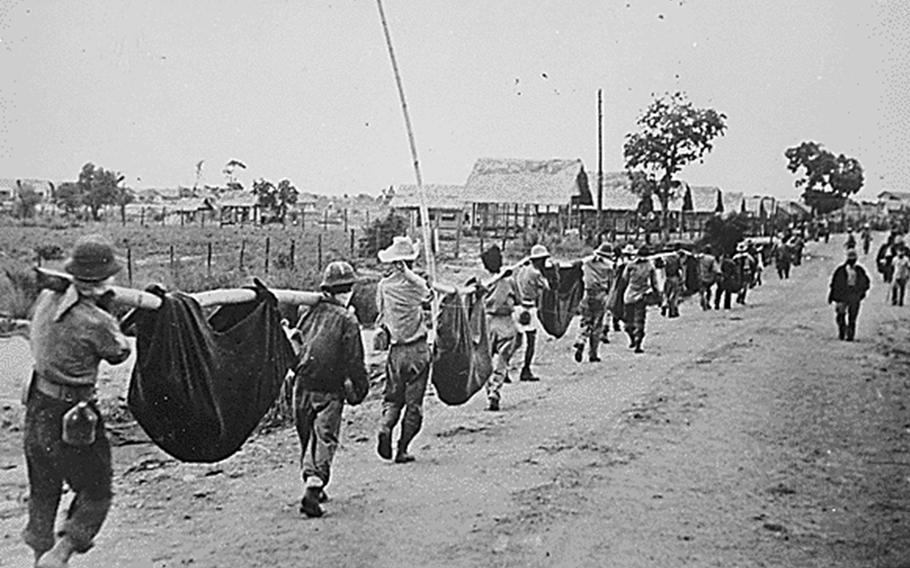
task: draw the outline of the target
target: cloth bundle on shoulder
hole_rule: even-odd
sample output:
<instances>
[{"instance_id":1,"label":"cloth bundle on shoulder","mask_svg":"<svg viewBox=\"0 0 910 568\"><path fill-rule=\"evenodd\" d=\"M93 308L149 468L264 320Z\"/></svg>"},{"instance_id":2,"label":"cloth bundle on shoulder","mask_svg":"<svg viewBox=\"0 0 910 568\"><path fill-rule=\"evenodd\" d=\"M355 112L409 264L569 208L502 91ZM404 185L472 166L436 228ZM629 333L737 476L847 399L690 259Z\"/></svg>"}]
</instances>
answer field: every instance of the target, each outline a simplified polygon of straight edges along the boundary
<instances>
[{"instance_id":1,"label":"cloth bundle on shoulder","mask_svg":"<svg viewBox=\"0 0 910 568\"><path fill-rule=\"evenodd\" d=\"M445 295L441 301L434 352L432 372L432 382L440 400L449 405L459 405L465 403L484 386L492 372L490 347L483 301L474 294L464 295L452 293Z\"/></svg>"},{"instance_id":2,"label":"cloth bundle on shoulder","mask_svg":"<svg viewBox=\"0 0 910 568\"><path fill-rule=\"evenodd\" d=\"M137 339L137 359L129 386L128 405L137 421L156 445L181 461L209 463L226 459L240 448L278 397L283 379L293 362L293 352L281 326L277 300L258 280L256 286L257 298L252 302L221 306L207 321L201 307L191 296L179 292L165 295L159 290L163 303L159 310L137 310L128 317L135 326Z\"/></svg>"},{"instance_id":3,"label":"cloth bundle on shoulder","mask_svg":"<svg viewBox=\"0 0 910 568\"><path fill-rule=\"evenodd\" d=\"M569 327L572 317L577 313L584 291L582 279L582 265L579 261L569 266L550 267L544 268L544 274L551 283L557 280L558 286L542 292L540 303L538 307L538 317L545 331L550 335L556 338L562 337Z\"/></svg>"}]
</instances>

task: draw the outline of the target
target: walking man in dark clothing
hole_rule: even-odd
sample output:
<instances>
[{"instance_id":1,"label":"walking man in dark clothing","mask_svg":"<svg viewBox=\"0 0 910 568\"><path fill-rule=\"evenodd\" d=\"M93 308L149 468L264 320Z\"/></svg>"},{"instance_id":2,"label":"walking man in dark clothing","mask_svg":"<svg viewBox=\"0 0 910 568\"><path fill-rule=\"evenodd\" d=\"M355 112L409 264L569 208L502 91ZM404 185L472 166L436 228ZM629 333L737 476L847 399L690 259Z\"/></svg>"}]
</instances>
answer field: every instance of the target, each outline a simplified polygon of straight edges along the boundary
<instances>
[{"instance_id":1,"label":"walking man in dark clothing","mask_svg":"<svg viewBox=\"0 0 910 568\"><path fill-rule=\"evenodd\" d=\"M83 553L89 550L107 515L111 502L111 452L103 420L96 407L95 390L100 361L118 365L129 357L130 347L115 318L104 310L105 296L113 276L122 269L108 240L96 235L78 239L64 269L74 278L66 291L42 290L36 301L30 329L30 339L34 368L25 396L24 447L29 480L28 523L23 533L25 542L33 549L37 568L65 568L73 553ZM54 527L64 480L75 495L55 543ZM81 417L82 428L63 428L64 421L71 426L75 417Z\"/></svg>"},{"instance_id":2,"label":"walking man in dark clothing","mask_svg":"<svg viewBox=\"0 0 910 568\"><path fill-rule=\"evenodd\" d=\"M721 302L723 299L723 309L731 309L731 301L733 292L739 291L740 281L737 265L729 255L725 253L721 256L720 262L721 272L721 278L718 284L714 302L714 309L718 311L721 307Z\"/></svg>"},{"instance_id":3,"label":"walking man in dark clothing","mask_svg":"<svg viewBox=\"0 0 910 568\"><path fill-rule=\"evenodd\" d=\"M301 447L300 467L305 490L299 510L309 517L321 517L323 512L319 503L325 499L324 487L329 483L332 463L338 444L344 403L359 404L365 397L369 389L360 329L356 318L347 308L357 278L351 265L346 262L332 262L326 267L321 284L323 295L318 302L302 314L293 337L300 340L293 392L295 424Z\"/></svg>"},{"instance_id":4,"label":"walking man in dark clothing","mask_svg":"<svg viewBox=\"0 0 910 568\"><path fill-rule=\"evenodd\" d=\"M854 247L846 252L846 262L836 268L831 281L828 302L835 304L836 322L838 326L838 335L841 340L853 341L855 337L856 322L861 302L870 287L870 281L864 268L857 264L858 253Z\"/></svg>"}]
</instances>

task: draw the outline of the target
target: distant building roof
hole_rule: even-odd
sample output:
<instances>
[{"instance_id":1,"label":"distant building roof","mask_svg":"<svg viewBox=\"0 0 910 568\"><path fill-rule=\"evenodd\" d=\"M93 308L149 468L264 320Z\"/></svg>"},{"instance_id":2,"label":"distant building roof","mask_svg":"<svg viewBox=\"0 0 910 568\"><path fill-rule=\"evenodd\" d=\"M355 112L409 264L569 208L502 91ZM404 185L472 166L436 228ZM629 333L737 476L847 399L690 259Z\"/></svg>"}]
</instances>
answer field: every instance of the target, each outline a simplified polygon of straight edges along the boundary
<instances>
[{"instance_id":1,"label":"distant building roof","mask_svg":"<svg viewBox=\"0 0 910 568\"><path fill-rule=\"evenodd\" d=\"M617 172L603 172L603 199L602 206L604 211L636 211L641 197L631 192L631 183L627 173L623 171ZM583 208L596 210L597 204L597 173L587 172L588 183L592 196L592 205Z\"/></svg>"},{"instance_id":2,"label":"distant building roof","mask_svg":"<svg viewBox=\"0 0 910 568\"><path fill-rule=\"evenodd\" d=\"M715 186L688 186L691 194L693 208L691 213L715 213L717 204L717 195L721 190ZM669 206L671 210L677 211L681 210L686 190L686 183L682 181L682 186L676 191L676 195L670 202ZM724 203L725 211L728 211L726 202ZM659 204L655 204L659 209Z\"/></svg>"},{"instance_id":3,"label":"distant building roof","mask_svg":"<svg viewBox=\"0 0 910 568\"><path fill-rule=\"evenodd\" d=\"M18 181L22 184L31 186L35 191L43 196L50 195L53 182L45 179L29 178L0 178L0 189L7 189L3 193L9 192L10 195L15 195L18 190Z\"/></svg>"},{"instance_id":4,"label":"distant building roof","mask_svg":"<svg viewBox=\"0 0 910 568\"><path fill-rule=\"evenodd\" d=\"M234 191L236 192L224 193L218 201L218 206L222 208L227 207L253 207L257 206L258 202L257 196L248 191Z\"/></svg>"},{"instance_id":5,"label":"distant building roof","mask_svg":"<svg viewBox=\"0 0 910 568\"><path fill-rule=\"evenodd\" d=\"M898 200L908 202L910 202L910 192L886 190L878 194L878 200Z\"/></svg>"},{"instance_id":6,"label":"distant building roof","mask_svg":"<svg viewBox=\"0 0 910 568\"><path fill-rule=\"evenodd\" d=\"M480 158L475 164L466 184L464 196L467 203L511 203L562 206L575 202L586 204L592 204L587 178L584 174L584 168L580 159L557 159L541 160Z\"/></svg>"},{"instance_id":7,"label":"distant building roof","mask_svg":"<svg viewBox=\"0 0 910 568\"><path fill-rule=\"evenodd\" d=\"M459 185L424 184L423 188L426 196L428 209L463 209L465 202L465 186ZM393 185L394 194L388 205L392 208L416 208L420 206L420 201L416 185Z\"/></svg>"},{"instance_id":8,"label":"distant building roof","mask_svg":"<svg viewBox=\"0 0 910 568\"><path fill-rule=\"evenodd\" d=\"M755 195L755 196L744 197L745 208L746 212L758 217L761 213L763 204L763 209L766 215L770 215L773 211L776 198L769 196Z\"/></svg>"},{"instance_id":9,"label":"distant building roof","mask_svg":"<svg viewBox=\"0 0 910 568\"><path fill-rule=\"evenodd\" d=\"M210 198L183 198L170 205L171 212L192 212L210 210L214 210L215 208Z\"/></svg>"},{"instance_id":10,"label":"distant building roof","mask_svg":"<svg viewBox=\"0 0 910 568\"><path fill-rule=\"evenodd\" d=\"M743 193L739 192L726 191L722 191L722 199L724 207L724 213L735 213L737 214L743 212L744 208L744 201L745 199Z\"/></svg>"}]
</instances>

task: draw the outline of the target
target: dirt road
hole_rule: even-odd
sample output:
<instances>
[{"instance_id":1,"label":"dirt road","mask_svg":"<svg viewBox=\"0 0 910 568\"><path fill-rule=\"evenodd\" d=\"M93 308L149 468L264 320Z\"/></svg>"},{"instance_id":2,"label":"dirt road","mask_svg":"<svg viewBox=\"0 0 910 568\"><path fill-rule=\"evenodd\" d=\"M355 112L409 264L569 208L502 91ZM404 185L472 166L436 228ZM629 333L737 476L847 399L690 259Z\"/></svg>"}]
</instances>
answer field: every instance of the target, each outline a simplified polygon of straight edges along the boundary
<instances>
[{"instance_id":1,"label":"dirt road","mask_svg":"<svg viewBox=\"0 0 910 568\"><path fill-rule=\"evenodd\" d=\"M910 309L885 305L885 289L875 274L872 295L863 305L856 343L837 341L831 308L824 302L828 279L843 251L833 238L829 245L809 243L810 258L785 282L768 273L745 307L703 313L692 300L684 304L680 319L667 320L650 311L644 355L634 355L621 337L602 349L602 364L577 364L572 360L571 337L545 342L540 354L539 383L513 383L505 386L502 412L487 413L482 395L462 407L446 407L429 396L424 428L413 447L418 462L404 466L384 463L375 455L374 430L379 411L376 399L347 410L325 518L309 521L296 512L301 490L297 466L298 444L291 428L253 439L233 458L212 466L179 464L145 443L115 448L116 502L95 549L72 566L563 566L910 566L910 417L905 402L910 389L910 349L906 342ZM29 553L17 536L24 523L24 466L18 447L21 434L7 427L0 450L0 566L28 566ZM860 258L872 275L873 260Z\"/></svg>"}]
</instances>

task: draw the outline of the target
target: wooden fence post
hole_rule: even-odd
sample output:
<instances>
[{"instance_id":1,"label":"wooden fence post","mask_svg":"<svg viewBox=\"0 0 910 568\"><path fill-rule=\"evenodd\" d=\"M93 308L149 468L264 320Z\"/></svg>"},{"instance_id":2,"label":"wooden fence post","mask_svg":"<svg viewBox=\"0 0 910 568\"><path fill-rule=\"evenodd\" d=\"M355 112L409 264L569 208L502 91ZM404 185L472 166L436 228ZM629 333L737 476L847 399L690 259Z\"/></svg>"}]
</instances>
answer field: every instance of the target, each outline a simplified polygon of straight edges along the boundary
<instances>
[{"instance_id":1,"label":"wooden fence post","mask_svg":"<svg viewBox=\"0 0 910 568\"><path fill-rule=\"evenodd\" d=\"M355 229L351 228L350 231L350 257L353 259L355 252Z\"/></svg>"},{"instance_id":2,"label":"wooden fence post","mask_svg":"<svg viewBox=\"0 0 910 568\"><path fill-rule=\"evenodd\" d=\"M348 231L348 210L349 209L345 208L343 213L344 229L345 233L349 232Z\"/></svg>"},{"instance_id":3,"label":"wooden fence post","mask_svg":"<svg viewBox=\"0 0 910 568\"><path fill-rule=\"evenodd\" d=\"M269 271L269 266L270 244L270 237L267 236L265 243L265 250L264 271L267 275Z\"/></svg>"},{"instance_id":4,"label":"wooden fence post","mask_svg":"<svg viewBox=\"0 0 910 568\"><path fill-rule=\"evenodd\" d=\"M212 259L212 244L210 240L207 244L207 274L210 278L211 275Z\"/></svg>"},{"instance_id":5,"label":"wooden fence post","mask_svg":"<svg viewBox=\"0 0 910 568\"><path fill-rule=\"evenodd\" d=\"M294 239L292 239L290 243L290 267L292 270L295 269L295 244L296 244Z\"/></svg>"},{"instance_id":6,"label":"wooden fence post","mask_svg":"<svg viewBox=\"0 0 910 568\"><path fill-rule=\"evenodd\" d=\"M318 237L317 242L317 267L320 272L322 269L322 255L323 251L322 249L323 237L321 233L316 236Z\"/></svg>"},{"instance_id":7,"label":"wooden fence post","mask_svg":"<svg viewBox=\"0 0 910 568\"><path fill-rule=\"evenodd\" d=\"M131 248L127 246L127 266L128 282L131 287L133 283L133 268L132 261Z\"/></svg>"},{"instance_id":8,"label":"wooden fence post","mask_svg":"<svg viewBox=\"0 0 910 568\"><path fill-rule=\"evenodd\" d=\"M240 253L239 258L239 267L242 271L244 264L245 242L245 241L246 240L242 240L241 243Z\"/></svg>"},{"instance_id":9,"label":"wooden fence post","mask_svg":"<svg viewBox=\"0 0 910 568\"><path fill-rule=\"evenodd\" d=\"M169 245L169 249L170 269L173 271L175 259L174 248L173 244Z\"/></svg>"},{"instance_id":10,"label":"wooden fence post","mask_svg":"<svg viewBox=\"0 0 910 568\"><path fill-rule=\"evenodd\" d=\"M144 221L145 211L145 207L142 207L140 211L140 226L144 227L145 225Z\"/></svg>"}]
</instances>

